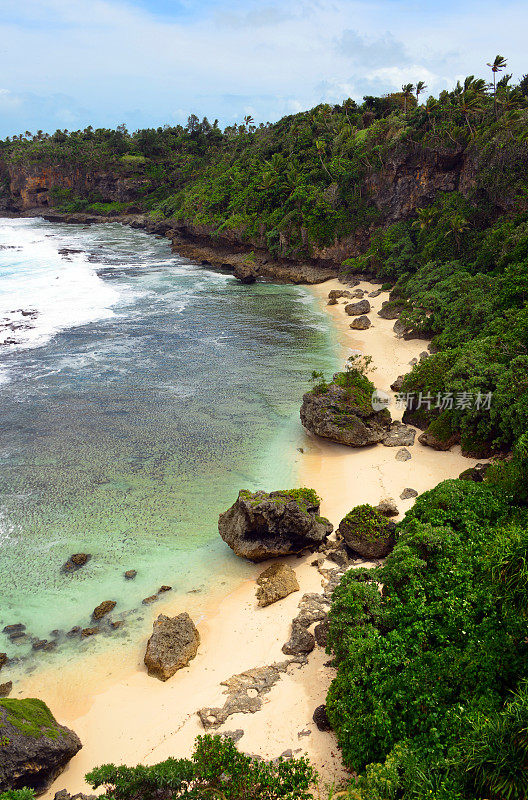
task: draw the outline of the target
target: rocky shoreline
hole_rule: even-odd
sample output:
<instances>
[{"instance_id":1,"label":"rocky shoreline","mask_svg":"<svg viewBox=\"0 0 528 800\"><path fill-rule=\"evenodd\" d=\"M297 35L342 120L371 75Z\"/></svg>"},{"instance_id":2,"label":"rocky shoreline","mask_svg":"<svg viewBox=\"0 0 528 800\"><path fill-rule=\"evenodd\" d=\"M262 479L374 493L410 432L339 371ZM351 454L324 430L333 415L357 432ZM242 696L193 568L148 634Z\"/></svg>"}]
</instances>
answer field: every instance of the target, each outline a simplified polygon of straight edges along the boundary
<instances>
[{"instance_id":1,"label":"rocky shoreline","mask_svg":"<svg viewBox=\"0 0 528 800\"><path fill-rule=\"evenodd\" d=\"M252 282L243 277L259 278L280 282L302 284L316 284L337 276L341 264L329 262L292 261L285 259L274 259L266 250L234 243L230 244L225 241L202 232L192 231L184 224L169 219L155 220L145 214L138 213L134 214L106 216L82 213L63 213L39 207L18 212L2 212L0 218L25 218L40 217L50 222L85 225L112 223L118 223L168 238L175 253L206 266L239 274L240 278L243 282Z\"/></svg>"}]
</instances>

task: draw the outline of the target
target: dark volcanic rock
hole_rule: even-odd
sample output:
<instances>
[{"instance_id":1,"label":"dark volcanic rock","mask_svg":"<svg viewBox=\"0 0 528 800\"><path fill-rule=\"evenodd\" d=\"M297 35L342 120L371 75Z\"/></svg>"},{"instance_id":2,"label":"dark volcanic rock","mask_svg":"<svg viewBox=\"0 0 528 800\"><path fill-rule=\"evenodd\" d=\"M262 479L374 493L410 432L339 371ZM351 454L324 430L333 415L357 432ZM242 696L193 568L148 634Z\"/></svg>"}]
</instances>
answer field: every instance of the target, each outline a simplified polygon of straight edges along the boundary
<instances>
[{"instance_id":1,"label":"dark volcanic rock","mask_svg":"<svg viewBox=\"0 0 528 800\"><path fill-rule=\"evenodd\" d=\"M300 413L302 425L316 435L353 447L367 446L383 441L388 434L391 422L390 412L386 409L375 411L370 404L364 403L359 405L351 398L347 390L332 382L324 392L312 391L304 395Z\"/></svg>"},{"instance_id":2,"label":"dark volcanic rock","mask_svg":"<svg viewBox=\"0 0 528 800\"><path fill-rule=\"evenodd\" d=\"M445 451L450 450L451 447L460 441L460 437L458 433L451 434L444 439L441 439L431 428L427 428L418 438L418 441L423 445L428 446L439 451Z\"/></svg>"},{"instance_id":3,"label":"dark volcanic rock","mask_svg":"<svg viewBox=\"0 0 528 800\"><path fill-rule=\"evenodd\" d=\"M388 517L397 516L399 512L395 502L392 498L384 498L377 504L376 508L383 516Z\"/></svg>"},{"instance_id":4,"label":"dark volcanic rock","mask_svg":"<svg viewBox=\"0 0 528 800\"><path fill-rule=\"evenodd\" d=\"M341 522L337 532L349 548L365 558L383 558L391 552L395 543L395 525L384 517L378 510L368 505L356 506Z\"/></svg>"},{"instance_id":5,"label":"dark volcanic rock","mask_svg":"<svg viewBox=\"0 0 528 800\"><path fill-rule=\"evenodd\" d=\"M252 492L241 490L236 503L219 517L219 531L221 536L237 555L258 563L269 558L293 554L316 549L332 530L332 525L326 520L318 516L319 504L281 490L269 493L262 491Z\"/></svg>"},{"instance_id":6,"label":"dark volcanic rock","mask_svg":"<svg viewBox=\"0 0 528 800\"><path fill-rule=\"evenodd\" d=\"M327 732L332 730L327 714L326 709L326 705L322 704L316 708L313 714L313 720L319 730Z\"/></svg>"},{"instance_id":7,"label":"dark volcanic rock","mask_svg":"<svg viewBox=\"0 0 528 800\"><path fill-rule=\"evenodd\" d=\"M200 641L199 633L188 613L184 612L173 618L161 614L153 624L153 633L148 642L144 660L149 675L156 677L163 681L168 680L179 669L186 666L196 655Z\"/></svg>"},{"instance_id":8,"label":"dark volcanic rock","mask_svg":"<svg viewBox=\"0 0 528 800\"><path fill-rule=\"evenodd\" d=\"M307 629L298 623L293 622L290 638L282 647L282 652L288 655L301 655L309 653L315 648L315 638Z\"/></svg>"},{"instance_id":9,"label":"dark volcanic rock","mask_svg":"<svg viewBox=\"0 0 528 800\"><path fill-rule=\"evenodd\" d=\"M92 620L96 621L100 620L114 609L116 605L116 601L108 601L104 601L95 608L92 614Z\"/></svg>"},{"instance_id":10,"label":"dark volcanic rock","mask_svg":"<svg viewBox=\"0 0 528 800\"><path fill-rule=\"evenodd\" d=\"M91 559L91 554L79 553L77 554L73 554L62 567L62 572L71 572L75 571L79 569L83 566Z\"/></svg>"},{"instance_id":11,"label":"dark volcanic rock","mask_svg":"<svg viewBox=\"0 0 528 800\"><path fill-rule=\"evenodd\" d=\"M462 480L467 480L477 482L482 482L491 465L487 463L483 464L479 463L474 466L463 471L458 477ZM1 653L0 655L0 669L1 667Z\"/></svg>"},{"instance_id":12,"label":"dark volcanic rock","mask_svg":"<svg viewBox=\"0 0 528 800\"><path fill-rule=\"evenodd\" d=\"M378 316L384 319L391 320L399 319L398 318L405 308L404 304L394 304L388 301L387 301L382 304L382 308L378 312Z\"/></svg>"},{"instance_id":13,"label":"dark volcanic rock","mask_svg":"<svg viewBox=\"0 0 528 800\"><path fill-rule=\"evenodd\" d=\"M317 624L314 629L314 637L317 644L322 648L326 648L328 641L329 626L329 622L330 621L326 620Z\"/></svg>"},{"instance_id":14,"label":"dark volcanic rock","mask_svg":"<svg viewBox=\"0 0 528 800\"><path fill-rule=\"evenodd\" d=\"M37 794L43 793L71 759L82 747L80 740L74 732L58 724L48 708L42 701L35 699L15 700L17 699L0 700L0 727L3 741L1 750L0 769L0 792L25 787L34 789Z\"/></svg>"},{"instance_id":15,"label":"dark volcanic rock","mask_svg":"<svg viewBox=\"0 0 528 800\"><path fill-rule=\"evenodd\" d=\"M370 312L371 308L370 302L366 299L363 299L358 302L349 304L345 306L345 311L348 315L353 316L358 316L367 314Z\"/></svg>"},{"instance_id":16,"label":"dark volcanic rock","mask_svg":"<svg viewBox=\"0 0 528 800\"><path fill-rule=\"evenodd\" d=\"M396 392L400 392L403 384L404 379L405 375L399 375L391 385L390 387L392 391Z\"/></svg>"},{"instance_id":17,"label":"dark volcanic rock","mask_svg":"<svg viewBox=\"0 0 528 800\"><path fill-rule=\"evenodd\" d=\"M246 284L252 284L257 280L258 276L258 269L254 265L239 263L234 268L234 275L241 283Z\"/></svg>"}]
</instances>

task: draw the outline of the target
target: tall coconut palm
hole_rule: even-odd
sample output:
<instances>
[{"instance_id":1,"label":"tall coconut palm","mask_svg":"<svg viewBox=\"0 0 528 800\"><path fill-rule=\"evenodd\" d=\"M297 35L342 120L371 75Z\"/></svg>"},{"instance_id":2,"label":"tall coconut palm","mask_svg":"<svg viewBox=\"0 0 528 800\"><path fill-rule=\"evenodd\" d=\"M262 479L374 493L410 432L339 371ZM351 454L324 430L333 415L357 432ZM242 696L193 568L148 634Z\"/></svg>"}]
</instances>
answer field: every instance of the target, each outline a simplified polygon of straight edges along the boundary
<instances>
[{"instance_id":1,"label":"tall coconut palm","mask_svg":"<svg viewBox=\"0 0 528 800\"><path fill-rule=\"evenodd\" d=\"M414 86L411 82L402 86L402 92L404 99L404 114L407 110L407 102L409 98L413 96L414 92Z\"/></svg>"},{"instance_id":2,"label":"tall coconut palm","mask_svg":"<svg viewBox=\"0 0 528 800\"><path fill-rule=\"evenodd\" d=\"M252 116L250 115L246 115L244 118L244 122L248 130L249 130L250 125L253 124L254 120Z\"/></svg>"},{"instance_id":3,"label":"tall coconut palm","mask_svg":"<svg viewBox=\"0 0 528 800\"><path fill-rule=\"evenodd\" d=\"M496 87L496 77L497 73L505 69L507 65L507 60L501 55L497 55L492 63L488 62L487 65L491 68L493 76L493 87L494 109L495 115L497 119Z\"/></svg>"},{"instance_id":4,"label":"tall coconut palm","mask_svg":"<svg viewBox=\"0 0 528 800\"><path fill-rule=\"evenodd\" d=\"M427 89L427 85L422 81L418 81L415 88L417 102L418 104L419 99L419 95Z\"/></svg>"}]
</instances>

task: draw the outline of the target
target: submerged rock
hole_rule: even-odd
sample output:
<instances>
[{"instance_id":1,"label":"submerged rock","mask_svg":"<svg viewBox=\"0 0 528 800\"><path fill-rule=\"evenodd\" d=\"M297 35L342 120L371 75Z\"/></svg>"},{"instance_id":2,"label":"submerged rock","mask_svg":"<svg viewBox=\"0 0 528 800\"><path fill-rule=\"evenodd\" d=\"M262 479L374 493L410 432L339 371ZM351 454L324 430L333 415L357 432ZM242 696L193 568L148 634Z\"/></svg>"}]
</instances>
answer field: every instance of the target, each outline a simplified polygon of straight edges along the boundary
<instances>
[{"instance_id":1,"label":"submerged rock","mask_svg":"<svg viewBox=\"0 0 528 800\"><path fill-rule=\"evenodd\" d=\"M375 410L372 406L371 396L367 391L355 392L333 382L320 391L316 389L304 395L300 413L302 425L314 434L351 447L362 447L382 442L389 433L391 420L389 409Z\"/></svg>"},{"instance_id":2,"label":"submerged rock","mask_svg":"<svg viewBox=\"0 0 528 800\"><path fill-rule=\"evenodd\" d=\"M38 794L43 793L71 759L82 747L80 740L74 732L67 728L58 724L47 706L38 699L8 699L0 701L0 728L2 735L2 743L0 765L0 792L26 787L32 789Z\"/></svg>"},{"instance_id":3,"label":"submerged rock","mask_svg":"<svg viewBox=\"0 0 528 800\"><path fill-rule=\"evenodd\" d=\"M256 594L259 606L264 607L284 598L293 592L297 591L300 589L295 573L291 567L285 564L273 564L261 573L257 580L258 588Z\"/></svg>"},{"instance_id":4,"label":"submerged rock","mask_svg":"<svg viewBox=\"0 0 528 800\"><path fill-rule=\"evenodd\" d=\"M200 635L191 618L187 612L183 612L175 617L171 618L161 614L154 623L153 632L148 642L144 660L149 675L156 677L163 681L168 680L178 670L186 666L196 655L200 641Z\"/></svg>"},{"instance_id":5,"label":"submerged rock","mask_svg":"<svg viewBox=\"0 0 528 800\"><path fill-rule=\"evenodd\" d=\"M337 533L343 539L349 548L365 558L383 558L391 552L395 543L395 525L384 517L382 513L367 503L353 508L340 523Z\"/></svg>"},{"instance_id":6,"label":"submerged rock","mask_svg":"<svg viewBox=\"0 0 528 800\"><path fill-rule=\"evenodd\" d=\"M134 580L137 575L137 571L133 569L129 570L127 570L124 574L125 579L128 580Z\"/></svg>"},{"instance_id":7,"label":"submerged rock","mask_svg":"<svg viewBox=\"0 0 528 800\"><path fill-rule=\"evenodd\" d=\"M95 622L101 619L113 610L116 606L116 601L104 601L95 608L92 614L92 618Z\"/></svg>"},{"instance_id":8,"label":"submerged rock","mask_svg":"<svg viewBox=\"0 0 528 800\"><path fill-rule=\"evenodd\" d=\"M326 519L318 516L320 501L314 491L306 489L277 491L269 493L263 491L251 492L242 489L235 504L219 517L219 531L222 538L238 556L257 562L276 557L317 549L332 531L333 527Z\"/></svg>"},{"instance_id":9,"label":"submerged rock","mask_svg":"<svg viewBox=\"0 0 528 800\"><path fill-rule=\"evenodd\" d=\"M78 553L70 556L63 566L62 569L63 572L71 572L76 571L85 565L91 558L91 554L82 553Z\"/></svg>"},{"instance_id":10,"label":"submerged rock","mask_svg":"<svg viewBox=\"0 0 528 800\"><path fill-rule=\"evenodd\" d=\"M8 657L6 653L0 653L0 671L4 665L8 663Z\"/></svg>"}]
</instances>

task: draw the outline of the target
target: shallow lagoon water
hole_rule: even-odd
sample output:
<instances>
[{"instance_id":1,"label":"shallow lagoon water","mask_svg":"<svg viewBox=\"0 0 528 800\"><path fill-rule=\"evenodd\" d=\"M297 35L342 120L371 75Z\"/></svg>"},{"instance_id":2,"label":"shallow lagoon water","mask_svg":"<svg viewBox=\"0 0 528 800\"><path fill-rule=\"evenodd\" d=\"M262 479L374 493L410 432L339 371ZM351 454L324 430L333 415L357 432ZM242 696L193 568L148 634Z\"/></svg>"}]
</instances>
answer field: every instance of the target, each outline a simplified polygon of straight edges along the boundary
<instances>
[{"instance_id":1,"label":"shallow lagoon water","mask_svg":"<svg viewBox=\"0 0 528 800\"><path fill-rule=\"evenodd\" d=\"M4 345L0 353L0 626L23 622L30 637L53 639L49 632L89 625L92 608L106 598L117 601L114 618L128 615L126 637L142 632L152 616L140 602L166 583L178 596L197 591L204 604L218 586L226 590L240 582L245 568L217 536L217 515L234 501L240 488L273 488L296 485L296 449L303 437L297 410L312 369L330 373L336 368L338 350L331 326L307 288L263 283L243 287L230 275L212 271L173 254L167 240L115 224L86 227L59 225L33 219L0 221L0 315L10 326L4 334L17 343ZM0 633L0 650L21 659L19 669L32 669L52 654L33 654L30 638L16 644ZM62 563L75 551L92 554L87 565L71 575L61 572ZM73 653L72 641L59 633L57 653ZM82 645L101 648L120 640L100 637ZM126 581L122 575L128 569L138 570L136 580ZM82 251L60 255L62 247Z\"/></svg>"}]
</instances>

